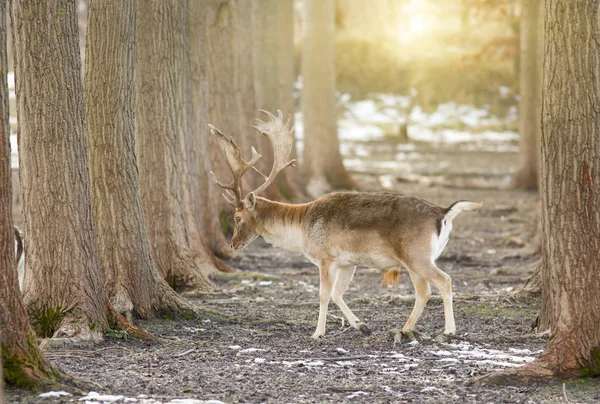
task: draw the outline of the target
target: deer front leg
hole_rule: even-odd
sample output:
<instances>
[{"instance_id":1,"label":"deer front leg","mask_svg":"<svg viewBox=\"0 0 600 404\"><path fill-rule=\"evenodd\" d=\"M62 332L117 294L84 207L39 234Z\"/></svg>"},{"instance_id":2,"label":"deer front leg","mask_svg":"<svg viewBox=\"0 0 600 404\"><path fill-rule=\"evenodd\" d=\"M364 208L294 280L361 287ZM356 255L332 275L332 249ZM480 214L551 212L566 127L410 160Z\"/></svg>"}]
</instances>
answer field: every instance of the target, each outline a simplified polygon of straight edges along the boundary
<instances>
[{"instance_id":1,"label":"deer front leg","mask_svg":"<svg viewBox=\"0 0 600 404\"><path fill-rule=\"evenodd\" d=\"M333 285L332 298L349 322L352 327L358 330L365 335L370 335L371 332L367 325L361 322L356 315L355 316L344 301L342 296L343 296L353 278L356 268L357 267L339 267L336 271L335 281Z\"/></svg>"},{"instance_id":2,"label":"deer front leg","mask_svg":"<svg viewBox=\"0 0 600 404\"><path fill-rule=\"evenodd\" d=\"M323 261L319 267L320 277L320 305L318 322L316 330L312 337L314 339L321 339L325 333L327 312L332 290L332 282L331 280L333 272L335 272L335 267L331 261Z\"/></svg>"}]
</instances>

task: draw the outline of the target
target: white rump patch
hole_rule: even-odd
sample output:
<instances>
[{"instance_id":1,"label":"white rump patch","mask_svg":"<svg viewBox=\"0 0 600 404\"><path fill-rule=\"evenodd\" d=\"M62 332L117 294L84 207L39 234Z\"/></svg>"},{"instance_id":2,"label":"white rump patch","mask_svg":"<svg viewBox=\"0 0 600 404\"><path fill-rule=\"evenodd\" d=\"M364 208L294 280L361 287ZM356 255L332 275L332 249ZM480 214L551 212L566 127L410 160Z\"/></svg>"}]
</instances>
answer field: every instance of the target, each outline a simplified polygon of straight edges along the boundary
<instances>
[{"instance_id":1,"label":"white rump patch","mask_svg":"<svg viewBox=\"0 0 600 404\"><path fill-rule=\"evenodd\" d=\"M447 245L452 228L452 220L446 218L442 219L440 233L439 235L435 233L432 234L432 252L431 261L434 262L441 254Z\"/></svg>"}]
</instances>

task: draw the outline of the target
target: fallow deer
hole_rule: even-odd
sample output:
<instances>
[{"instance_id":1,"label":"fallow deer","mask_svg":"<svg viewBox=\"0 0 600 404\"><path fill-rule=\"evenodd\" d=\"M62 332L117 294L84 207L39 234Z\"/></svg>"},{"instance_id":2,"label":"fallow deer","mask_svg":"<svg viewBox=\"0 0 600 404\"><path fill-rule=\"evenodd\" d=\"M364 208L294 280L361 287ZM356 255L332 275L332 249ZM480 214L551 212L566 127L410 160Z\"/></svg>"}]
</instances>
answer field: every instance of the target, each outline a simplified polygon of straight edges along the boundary
<instances>
[{"instance_id":1,"label":"fallow deer","mask_svg":"<svg viewBox=\"0 0 600 404\"><path fill-rule=\"evenodd\" d=\"M269 138L274 150L274 164L268 177L253 167L261 156L253 147L250 162L242 158L240 149L231 138L226 136L213 126L209 125L220 149L223 153L233 175L233 180L227 184L220 181L212 171L213 180L226 191L224 198L235 207L234 220L235 224L231 247L237 250L243 248L260 236L270 243L291 251L302 253L320 269L320 307L317 328L311 338L320 339L325 333L327 311L330 300L335 302L353 327L368 336L370 329L352 312L343 300L343 295L352 280L357 266L361 265L388 270L384 277L384 284L397 285L401 266L407 268L416 292L415 304L410 316L402 330L410 334L430 297L430 283L439 289L443 300L445 319L444 334L454 334L456 330L453 312L451 277L436 266L435 262L446 246L454 218L461 212L478 210L482 204L459 200L445 209L419 198L388 192L334 192L308 203L290 204L277 202L256 196L272 184L278 173L296 162L288 159L292 150L293 128L282 122L282 113L278 109L278 117L261 109L270 119L266 122L258 120L254 128ZM251 168L265 179L260 187L242 197L241 177Z\"/></svg>"}]
</instances>

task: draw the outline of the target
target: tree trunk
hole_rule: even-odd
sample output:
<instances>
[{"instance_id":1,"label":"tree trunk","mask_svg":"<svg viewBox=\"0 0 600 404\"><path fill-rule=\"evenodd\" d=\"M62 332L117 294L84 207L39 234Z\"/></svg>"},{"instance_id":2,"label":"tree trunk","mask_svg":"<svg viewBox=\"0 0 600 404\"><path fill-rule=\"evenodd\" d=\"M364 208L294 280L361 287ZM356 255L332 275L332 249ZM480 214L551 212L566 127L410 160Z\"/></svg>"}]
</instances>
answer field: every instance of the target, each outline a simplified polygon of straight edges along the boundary
<instances>
[{"instance_id":1,"label":"tree trunk","mask_svg":"<svg viewBox=\"0 0 600 404\"><path fill-rule=\"evenodd\" d=\"M41 337L66 337L75 340L101 340L108 323L106 308L107 302L97 257L89 180L88 154L85 133L83 93L78 37L77 2L66 0L43 2L36 0L12 1L11 11L15 64L17 107L19 123L19 161L25 223L25 239L26 272L24 286L24 299L30 318Z\"/></svg>"},{"instance_id":2,"label":"tree trunk","mask_svg":"<svg viewBox=\"0 0 600 404\"><path fill-rule=\"evenodd\" d=\"M294 102L293 98L294 84L294 63L293 53L294 49L293 34L293 0L258 0L252 2L252 13L254 38L253 43L254 86L256 94L256 104L257 108L275 113L277 109L281 110L285 116L294 116ZM271 193L278 192L285 200L299 200L303 195L296 170L286 170L279 175L274 184L268 188L274 188ZM266 147L262 157L267 163L267 168L273 164L273 156L266 151L271 149ZM295 144L292 157L295 158ZM264 147L266 139L260 145Z\"/></svg>"},{"instance_id":3,"label":"tree trunk","mask_svg":"<svg viewBox=\"0 0 600 404\"><path fill-rule=\"evenodd\" d=\"M335 2L331 0L305 0L305 33L302 45L302 72L304 82L302 92L302 108L304 119L304 146L302 166L304 174L307 180L307 190L311 196L316 197L334 188L356 188L356 184L345 169L339 147L339 142L337 136L337 129L335 101L335 75L334 60Z\"/></svg>"},{"instance_id":4,"label":"tree trunk","mask_svg":"<svg viewBox=\"0 0 600 404\"><path fill-rule=\"evenodd\" d=\"M191 84L185 80L186 63L190 62L185 56L187 15L187 0L144 0L137 3L136 69L135 80L135 121L136 153L139 165L142 202L154 262L173 287L185 287L203 291L211 290L212 286L205 275L215 268L208 263L196 264L190 247L186 225L184 187L187 177L186 157L181 151L182 137L186 129L185 87Z\"/></svg>"},{"instance_id":5,"label":"tree trunk","mask_svg":"<svg viewBox=\"0 0 600 404\"><path fill-rule=\"evenodd\" d=\"M541 97L543 54L543 0L529 0L522 2L522 8L520 20L520 36L521 46L520 69L520 98L519 103L520 125L520 144L519 167L513 178L513 185L518 188L527 189L538 189L539 181L541 124Z\"/></svg>"},{"instance_id":6,"label":"tree trunk","mask_svg":"<svg viewBox=\"0 0 600 404\"><path fill-rule=\"evenodd\" d=\"M135 46L135 0L90 0L88 11L86 54L85 91L87 125L86 129L90 150L90 166L99 259L104 274L107 293L115 310L131 319L132 312L143 318L152 317L156 311L180 311L193 312L192 306L175 293L160 275L151 258L141 202L139 177L134 152L134 124L133 97Z\"/></svg>"},{"instance_id":7,"label":"tree trunk","mask_svg":"<svg viewBox=\"0 0 600 404\"><path fill-rule=\"evenodd\" d=\"M546 58L544 65L542 156L542 227L543 233L542 310L549 319L551 332L549 344L538 359L508 374L512 377L526 378L537 377L569 378L600 375L600 267L600 201L598 194L600 187L600 113L597 107L600 103L600 28L598 18L600 6L596 1L567 2L559 0L546 0L545 48ZM507 378L503 374L495 378Z\"/></svg>"},{"instance_id":8,"label":"tree trunk","mask_svg":"<svg viewBox=\"0 0 600 404\"><path fill-rule=\"evenodd\" d=\"M207 0L203 2L204 8L206 42L205 53L209 105L208 112L209 121L227 135L233 137L242 150L242 155L247 158L250 154L250 147L255 146L263 156L255 166L263 172L271 170L266 157L271 150L266 148L268 143L252 127L256 112L252 51L253 37L251 13L253 2L242 0ZM231 174L213 138L209 137L211 156L211 168L219 178L230 178ZM248 192L258 187L264 180L251 171L243 177L243 189ZM232 209L220 196L221 189L212 184L215 195L219 195L219 211L227 211ZM273 198L280 198L276 188L270 188L266 196Z\"/></svg>"},{"instance_id":9,"label":"tree trunk","mask_svg":"<svg viewBox=\"0 0 600 404\"><path fill-rule=\"evenodd\" d=\"M191 86L189 86L191 100L188 104L193 107L190 112L189 136L187 136L189 156L188 161L191 176L190 180L194 203L192 205L197 226L207 246L218 256L222 258L231 258L234 254L226 241L220 225L217 201L222 198L216 192L209 177L210 165L210 156L208 138L208 91L206 74L205 57L204 6L203 2L189 0L189 35L190 57L190 74ZM221 269L232 269L221 263Z\"/></svg>"},{"instance_id":10,"label":"tree trunk","mask_svg":"<svg viewBox=\"0 0 600 404\"><path fill-rule=\"evenodd\" d=\"M60 374L42 355L37 345L34 333L31 329L20 294L17 276L14 247L14 239L12 219L11 154L10 150L9 107L9 101L7 81L8 63L6 50L7 38L6 4L5 0L0 0L0 72L0 140L0 403L4 403L3 386L5 379L9 385L24 386L36 386L44 384L53 379L60 379Z\"/></svg>"}]
</instances>

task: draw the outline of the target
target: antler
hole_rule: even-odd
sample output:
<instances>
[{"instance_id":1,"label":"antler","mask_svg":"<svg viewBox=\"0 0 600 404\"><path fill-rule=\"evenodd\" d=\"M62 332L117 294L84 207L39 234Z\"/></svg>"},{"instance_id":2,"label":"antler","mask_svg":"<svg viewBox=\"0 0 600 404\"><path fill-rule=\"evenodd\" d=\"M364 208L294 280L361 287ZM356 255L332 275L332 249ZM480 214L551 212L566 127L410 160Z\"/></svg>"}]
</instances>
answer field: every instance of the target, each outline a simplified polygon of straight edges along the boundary
<instances>
[{"instance_id":1,"label":"antler","mask_svg":"<svg viewBox=\"0 0 600 404\"><path fill-rule=\"evenodd\" d=\"M259 173L265 180L263 184L253 192L257 194L265 190L275 179L279 172L291 165L294 166L296 161L294 159L287 161L293 147L293 137L292 135L294 128L289 128L291 117L290 115L285 125L282 120L283 114L278 108L278 118L268 111L264 110L258 110L264 113L269 117L269 121L265 122L257 119L257 124L252 126L264 135L268 137L272 145L274 154L274 164L268 177L261 173L257 169L253 167L255 171Z\"/></svg>"},{"instance_id":2,"label":"antler","mask_svg":"<svg viewBox=\"0 0 600 404\"><path fill-rule=\"evenodd\" d=\"M211 124L209 124L212 133L216 138L218 146L225 156L228 165L232 173L233 179L230 184L224 184L218 180L214 172L210 172L215 183L226 190L227 195L222 194L226 201L237 208L242 206L241 177L257 162L261 156L252 146L252 158L248 163L242 159L240 149L235 143L232 138L226 136Z\"/></svg>"}]
</instances>

